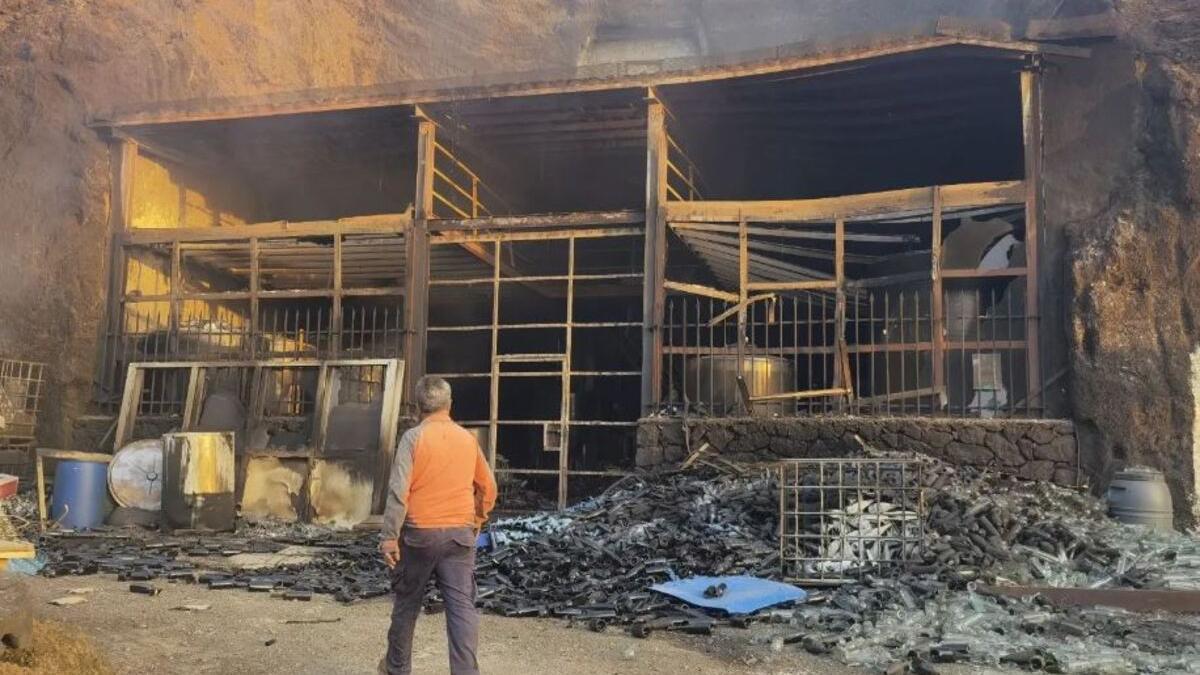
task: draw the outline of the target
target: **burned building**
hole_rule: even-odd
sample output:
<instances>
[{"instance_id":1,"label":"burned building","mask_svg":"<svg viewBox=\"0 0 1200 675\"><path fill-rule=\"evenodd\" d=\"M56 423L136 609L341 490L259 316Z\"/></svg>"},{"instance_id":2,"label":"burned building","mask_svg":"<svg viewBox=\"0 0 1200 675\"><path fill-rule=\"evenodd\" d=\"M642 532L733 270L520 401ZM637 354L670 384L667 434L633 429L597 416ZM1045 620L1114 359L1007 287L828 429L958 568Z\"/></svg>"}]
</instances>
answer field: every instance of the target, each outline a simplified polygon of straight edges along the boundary
<instances>
[{"instance_id":1,"label":"burned building","mask_svg":"<svg viewBox=\"0 0 1200 675\"><path fill-rule=\"evenodd\" d=\"M831 43L802 43L757 51L361 88L123 108L97 117L93 126L111 142L113 242L105 331L99 345L96 401L118 415L117 445L144 429L238 427L244 475L275 471L306 496L299 508L319 516L323 486L346 484L378 511L390 448L405 422L406 389L423 373L442 375L455 387L455 416L476 433L517 506L528 493L560 506L592 493L634 468L679 460L698 450L762 457L842 452L857 436L876 446L923 450L959 461L1067 483L1092 470L1080 457L1063 392L1067 363L1061 230L1044 221L1043 132L1056 113L1042 102L1045 90L1092 54L1086 46L1017 38L1000 22L941 19L919 30Z\"/></svg>"}]
</instances>

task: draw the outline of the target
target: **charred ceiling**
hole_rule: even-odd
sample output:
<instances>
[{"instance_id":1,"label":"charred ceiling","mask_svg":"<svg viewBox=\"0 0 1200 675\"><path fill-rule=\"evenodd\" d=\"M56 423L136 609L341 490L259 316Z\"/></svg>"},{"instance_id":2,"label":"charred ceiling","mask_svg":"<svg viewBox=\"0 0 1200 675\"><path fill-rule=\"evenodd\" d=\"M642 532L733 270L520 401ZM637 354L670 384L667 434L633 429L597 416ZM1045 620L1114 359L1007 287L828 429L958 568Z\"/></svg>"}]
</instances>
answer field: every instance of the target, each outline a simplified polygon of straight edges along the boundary
<instances>
[{"instance_id":1,"label":"charred ceiling","mask_svg":"<svg viewBox=\"0 0 1200 675\"><path fill-rule=\"evenodd\" d=\"M656 96L666 105L669 139L687 162L691 188L703 198L756 199L811 197L945 183L1012 179L1022 174L1019 71L1028 58L1028 51L956 42L797 69L759 68L741 76L736 68L723 76L645 87L619 86L596 90L451 100L316 112L182 122L122 125L117 132L137 140L145 151L252 187L259 196L258 220L304 220L400 211L412 204L418 119L431 119L439 129L439 149L479 181L490 215L641 208L644 197L647 98ZM442 217L476 216L461 206Z\"/></svg>"}]
</instances>

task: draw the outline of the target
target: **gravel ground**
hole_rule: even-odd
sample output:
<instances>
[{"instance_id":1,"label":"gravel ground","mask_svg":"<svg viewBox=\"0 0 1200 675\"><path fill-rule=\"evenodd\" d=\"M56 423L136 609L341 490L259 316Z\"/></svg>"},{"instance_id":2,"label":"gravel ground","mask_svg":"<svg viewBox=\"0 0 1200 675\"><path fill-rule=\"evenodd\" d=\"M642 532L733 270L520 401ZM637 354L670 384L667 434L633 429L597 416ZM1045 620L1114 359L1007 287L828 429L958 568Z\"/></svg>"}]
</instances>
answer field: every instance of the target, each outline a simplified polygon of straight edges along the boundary
<instances>
[{"instance_id":1,"label":"gravel ground","mask_svg":"<svg viewBox=\"0 0 1200 675\"><path fill-rule=\"evenodd\" d=\"M289 602L243 591L211 591L196 586L158 583L165 591L155 598L128 592L128 585L103 576L29 579L36 615L75 626L93 637L119 673L198 674L318 673L327 675L373 672L384 648L390 604L385 598L346 606L320 596L309 603ZM778 655L763 647L750 647L747 640L730 628L715 637L655 636L641 641L612 630L600 633L568 628L561 621L482 617L481 670L491 673L553 673L564 675L610 673L686 673L690 675L758 673L811 673L821 675L840 675L860 672L789 649ZM447 672L442 615L420 618L414 652L415 673ZM67 607L51 606L48 601L79 588L93 588L86 603ZM171 608L193 603L212 605L203 612L176 611ZM338 619L335 623L284 624L294 620Z\"/></svg>"}]
</instances>

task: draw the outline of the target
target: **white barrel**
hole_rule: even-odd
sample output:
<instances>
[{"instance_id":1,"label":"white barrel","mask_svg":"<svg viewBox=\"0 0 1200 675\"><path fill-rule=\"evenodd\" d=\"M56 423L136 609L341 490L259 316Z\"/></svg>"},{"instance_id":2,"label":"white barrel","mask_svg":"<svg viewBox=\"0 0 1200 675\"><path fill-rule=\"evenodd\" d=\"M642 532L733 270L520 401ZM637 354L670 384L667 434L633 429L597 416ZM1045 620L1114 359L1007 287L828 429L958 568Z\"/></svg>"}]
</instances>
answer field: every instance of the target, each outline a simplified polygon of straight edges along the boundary
<instances>
[{"instance_id":1,"label":"white barrel","mask_svg":"<svg viewBox=\"0 0 1200 675\"><path fill-rule=\"evenodd\" d=\"M1117 473L1108 490L1106 496L1110 516L1121 522L1148 526L1156 529L1173 530L1173 505L1172 498L1162 472L1146 467L1133 467Z\"/></svg>"}]
</instances>

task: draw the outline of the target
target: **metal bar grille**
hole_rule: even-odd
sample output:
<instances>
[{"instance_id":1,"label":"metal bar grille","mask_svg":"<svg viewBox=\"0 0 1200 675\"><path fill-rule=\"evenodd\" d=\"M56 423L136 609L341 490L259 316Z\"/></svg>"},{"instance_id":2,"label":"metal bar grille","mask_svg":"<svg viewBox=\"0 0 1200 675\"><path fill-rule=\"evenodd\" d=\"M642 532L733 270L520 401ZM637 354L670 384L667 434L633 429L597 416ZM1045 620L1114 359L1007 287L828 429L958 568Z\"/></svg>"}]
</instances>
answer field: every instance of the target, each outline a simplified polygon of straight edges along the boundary
<instances>
[{"instance_id":1,"label":"metal bar grille","mask_svg":"<svg viewBox=\"0 0 1200 675\"><path fill-rule=\"evenodd\" d=\"M942 323L945 331L941 358L946 380L940 387L935 381L935 325L930 287L872 290L848 298L845 324L846 346L855 398L849 408L850 413L887 416L1036 417L1043 415L1040 398L1029 396L1024 366L1027 354L1022 283L995 283L983 289L976 280L955 280L945 283ZM837 352L834 299L827 294L806 292L749 306L743 347L752 395L788 391L823 390L833 386ZM667 403L678 406L686 402L699 414L722 415L739 414L740 404L731 379L720 376L724 362L737 363L737 329L731 320L712 326L712 319L731 308L735 303L687 294L670 294L664 312L664 367ZM839 401L831 398L811 398L756 405L756 414L806 415L836 413Z\"/></svg>"},{"instance_id":2,"label":"metal bar grille","mask_svg":"<svg viewBox=\"0 0 1200 675\"><path fill-rule=\"evenodd\" d=\"M626 473L623 468L633 463L638 407L634 393L640 385L639 308L643 242L641 232L608 227L600 237L588 230L537 230L537 238L513 238L461 232L454 244L437 237L432 244L435 252L453 252L459 243L478 244L486 259L463 260L461 265L433 268L428 283L441 289L432 299L427 330L435 347L426 357L426 371L448 379L454 388L458 422L476 433L499 477L500 506L508 511L530 508L561 508Z\"/></svg>"},{"instance_id":3,"label":"metal bar grille","mask_svg":"<svg viewBox=\"0 0 1200 675\"><path fill-rule=\"evenodd\" d=\"M408 243L405 235L381 232L307 237L234 238L223 241L178 240L162 244L122 243L123 277L111 291L117 295L101 348L102 364L97 385L98 399L112 409L119 404L125 369L132 362L240 360L259 358L286 358L395 357L402 353L407 328L404 324L406 298L402 283Z\"/></svg>"},{"instance_id":4,"label":"metal bar grille","mask_svg":"<svg viewBox=\"0 0 1200 675\"><path fill-rule=\"evenodd\" d=\"M31 452L35 442L36 427L43 391L45 364L36 362L7 359L0 359L0 472L27 476L31 462Z\"/></svg>"},{"instance_id":5,"label":"metal bar grille","mask_svg":"<svg viewBox=\"0 0 1200 675\"><path fill-rule=\"evenodd\" d=\"M0 359L0 433L0 448L25 448L33 441L42 397L45 365L41 363L6 359Z\"/></svg>"},{"instance_id":6,"label":"metal bar grille","mask_svg":"<svg viewBox=\"0 0 1200 675\"><path fill-rule=\"evenodd\" d=\"M751 223L726 217L722 222L701 222L682 209L670 225L682 245L673 249L663 322L663 396L672 409L686 404L702 415L746 414L735 380L745 379L755 415L783 415L835 413L967 417L1039 417L1046 414L1039 385L1038 334L1031 328L1036 300L1027 293L1028 263L1038 243L1020 231L1029 221L1016 200L987 212L1009 227L991 243L976 241L979 224L969 207L943 208L944 194L954 190L933 185L928 193L930 213L913 216L904 211L859 220L820 217L788 222L779 214L763 216L773 223Z\"/></svg>"},{"instance_id":7,"label":"metal bar grille","mask_svg":"<svg viewBox=\"0 0 1200 675\"><path fill-rule=\"evenodd\" d=\"M922 559L925 543L925 507L920 463L912 460L878 459L807 459L784 461L780 467L780 550L783 578L808 583L842 583L860 578L866 574L893 574Z\"/></svg>"},{"instance_id":8,"label":"metal bar grille","mask_svg":"<svg viewBox=\"0 0 1200 675\"><path fill-rule=\"evenodd\" d=\"M666 137L668 149L666 162L667 166L667 191L670 199L678 201L690 201L704 198L701 190L703 179L696 165L671 134L667 132Z\"/></svg>"},{"instance_id":9,"label":"metal bar grille","mask_svg":"<svg viewBox=\"0 0 1200 675\"><path fill-rule=\"evenodd\" d=\"M249 305L225 306L189 305L175 327L166 322L165 302L127 302L124 321L106 342L116 347L106 351L107 364L104 374L106 389L114 393L103 401L115 407L119 401L121 374L128 363L178 361L239 361L256 358L394 358L404 351L403 297L382 297L369 299L348 298L344 300L339 327L333 327L329 302L297 304L263 299L252 323L245 313ZM160 398L146 404L160 408L164 400Z\"/></svg>"}]
</instances>

